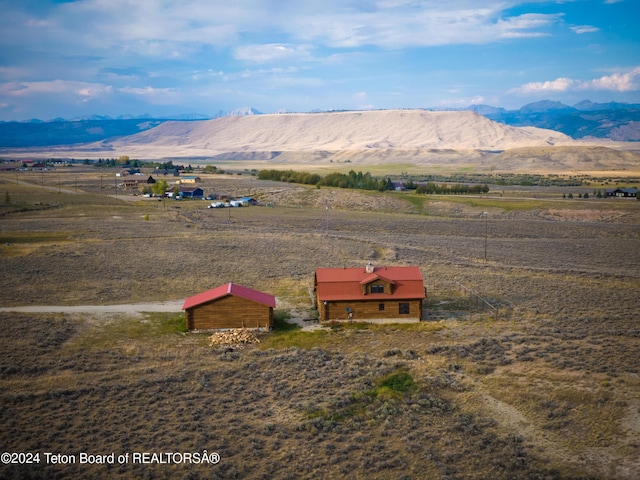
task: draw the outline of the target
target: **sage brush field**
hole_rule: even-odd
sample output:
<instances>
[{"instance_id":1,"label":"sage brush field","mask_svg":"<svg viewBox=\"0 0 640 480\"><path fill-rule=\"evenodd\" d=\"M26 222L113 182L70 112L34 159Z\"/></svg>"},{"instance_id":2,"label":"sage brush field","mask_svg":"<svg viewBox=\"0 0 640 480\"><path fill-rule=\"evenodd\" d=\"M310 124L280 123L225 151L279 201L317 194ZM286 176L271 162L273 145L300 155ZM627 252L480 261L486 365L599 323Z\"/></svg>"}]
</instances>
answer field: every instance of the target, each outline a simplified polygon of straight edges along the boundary
<instances>
[{"instance_id":1,"label":"sage brush field","mask_svg":"<svg viewBox=\"0 0 640 480\"><path fill-rule=\"evenodd\" d=\"M204 180L218 191L250 194L271 206L207 210L205 201L162 202L106 195L94 175L57 187L35 178L30 188L7 177L2 184L11 202L2 206L0 249L0 305L89 305L178 300L230 281L277 295L279 329L260 335L261 343L243 347L210 347L207 335L186 333L181 313L84 314L0 312L3 334L0 338L0 435L3 452L41 452L39 465L0 465L1 478L450 478L599 478L632 479L640 469L640 321L640 201L530 199L531 192L464 199L323 189L219 176ZM408 325L341 325L306 333L283 322L296 311L312 317L309 293L315 267L361 266L369 261L379 265L419 265L428 288L427 311L451 312L447 320ZM71 455L146 452L203 452L218 452L220 463L51 464L44 461L44 451ZM498 308L497 316L472 307L459 285L475 291Z\"/></svg>"}]
</instances>

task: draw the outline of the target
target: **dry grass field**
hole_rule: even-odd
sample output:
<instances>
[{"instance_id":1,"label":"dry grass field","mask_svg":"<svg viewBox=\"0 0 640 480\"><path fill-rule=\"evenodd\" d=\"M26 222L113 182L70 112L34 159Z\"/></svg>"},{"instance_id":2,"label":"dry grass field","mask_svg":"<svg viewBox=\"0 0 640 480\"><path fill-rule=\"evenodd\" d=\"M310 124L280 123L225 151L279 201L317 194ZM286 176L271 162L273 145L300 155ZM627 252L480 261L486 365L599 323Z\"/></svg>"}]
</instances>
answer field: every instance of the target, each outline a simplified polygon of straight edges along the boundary
<instances>
[{"instance_id":1,"label":"dry grass field","mask_svg":"<svg viewBox=\"0 0 640 480\"><path fill-rule=\"evenodd\" d=\"M205 177L204 189L234 195L251 195L271 206L206 210L206 201L159 201L117 193L93 172L9 174L0 178L0 307L27 305L88 305L178 300L229 281L276 294L280 328L261 336L261 343L242 348L210 347L207 335L184 333L181 313L112 314L0 313L0 435L3 452L40 452L40 464L0 464L0 478L165 478L548 479L634 479L640 469L640 284L640 202L633 200L562 199L562 190L501 191L484 197L446 197L309 188L228 175ZM283 322L296 311L312 317L308 289L315 267L363 266L368 260L381 265L420 265L429 291L427 307L449 319L402 326L338 326L305 333ZM477 310L459 288L459 283L479 293L500 309L498 315ZM134 453L181 453L167 463L133 461ZM184 454L204 451L219 453L218 464L187 462ZM106 464L80 464L80 452L115 456ZM53 464L44 457L46 452L75 456L77 463ZM129 453L129 460L119 463L116 457Z\"/></svg>"}]
</instances>

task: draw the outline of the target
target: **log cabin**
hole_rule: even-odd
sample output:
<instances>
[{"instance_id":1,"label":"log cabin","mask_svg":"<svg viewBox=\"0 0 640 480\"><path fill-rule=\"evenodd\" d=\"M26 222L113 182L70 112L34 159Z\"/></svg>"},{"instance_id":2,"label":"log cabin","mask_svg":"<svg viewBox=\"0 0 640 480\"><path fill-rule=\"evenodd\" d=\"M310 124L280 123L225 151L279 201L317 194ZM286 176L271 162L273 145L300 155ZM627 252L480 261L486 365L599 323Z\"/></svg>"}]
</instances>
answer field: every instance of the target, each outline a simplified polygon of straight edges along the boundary
<instances>
[{"instance_id":1,"label":"log cabin","mask_svg":"<svg viewBox=\"0 0 640 480\"><path fill-rule=\"evenodd\" d=\"M320 322L341 321L353 322L396 323L418 322L422 320L422 302L425 297L424 281L419 268L414 266L396 267L377 267L370 263L363 268L317 268L315 274L314 289L315 305L319 312Z\"/></svg>"},{"instance_id":2,"label":"log cabin","mask_svg":"<svg viewBox=\"0 0 640 480\"><path fill-rule=\"evenodd\" d=\"M276 305L275 297L269 294L231 283L229 283L187 298L184 303L182 309L185 310L186 324L188 330L206 330L240 328L265 329L270 329L274 327L273 310Z\"/></svg>"}]
</instances>

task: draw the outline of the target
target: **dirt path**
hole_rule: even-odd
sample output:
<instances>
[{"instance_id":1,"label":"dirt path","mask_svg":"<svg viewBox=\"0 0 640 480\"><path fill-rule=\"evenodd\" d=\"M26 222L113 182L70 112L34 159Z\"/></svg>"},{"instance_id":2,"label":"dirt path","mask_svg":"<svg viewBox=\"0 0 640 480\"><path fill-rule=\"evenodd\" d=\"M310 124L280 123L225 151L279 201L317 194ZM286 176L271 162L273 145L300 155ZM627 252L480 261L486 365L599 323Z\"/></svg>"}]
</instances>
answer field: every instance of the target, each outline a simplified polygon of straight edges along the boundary
<instances>
[{"instance_id":1,"label":"dirt path","mask_svg":"<svg viewBox=\"0 0 640 480\"><path fill-rule=\"evenodd\" d=\"M0 307L0 312L44 313L66 313L70 314L79 313L111 313L138 314L142 312L178 312L182 311L183 300L175 300L177 301L130 304L110 305L91 305L69 306L28 306Z\"/></svg>"},{"instance_id":2,"label":"dirt path","mask_svg":"<svg viewBox=\"0 0 640 480\"><path fill-rule=\"evenodd\" d=\"M620 452L620 444L607 447L597 447L585 448L579 453L570 451L558 442L550 438L525 417L518 409L486 393L482 393L484 404L493 413L500 423L515 433L522 436L535 445L556 462L563 464L587 464L591 471L598 471L603 477L629 480L638 478L636 474L640 465L640 459L636 458L630 459ZM626 437L623 442L633 444L637 442L640 429L640 417L638 413L640 409L640 402L632 401L628 408L628 415L622 423L626 428Z\"/></svg>"}]
</instances>

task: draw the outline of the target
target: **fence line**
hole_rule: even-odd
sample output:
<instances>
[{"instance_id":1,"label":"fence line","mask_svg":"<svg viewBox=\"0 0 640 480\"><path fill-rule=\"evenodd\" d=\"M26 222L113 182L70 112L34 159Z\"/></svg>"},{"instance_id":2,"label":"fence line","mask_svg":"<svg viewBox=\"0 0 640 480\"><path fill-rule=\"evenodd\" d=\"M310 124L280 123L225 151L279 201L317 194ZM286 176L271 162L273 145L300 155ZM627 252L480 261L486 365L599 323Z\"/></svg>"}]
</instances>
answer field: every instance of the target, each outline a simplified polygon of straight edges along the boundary
<instances>
[{"instance_id":1,"label":"fence line","mask_svg":"<svg viewBox=\"0 0 640 480\"><path fill-rule=\"evenodd\" d=\"M491 303L476 291L464 285L456 280L437 283L425 286L425 291L427 298L431 295L438 295L438 293L451 293L455 291L462 294L463 297L466 297L472 310L475 309L485 312L489 312L497 318L500 312L499 308ZM446 315L442 312L436 312L432 311L427 316L436 317ZM468 311L469 315L473 313L473 311Z\"/></svg>"}]
</instances>

